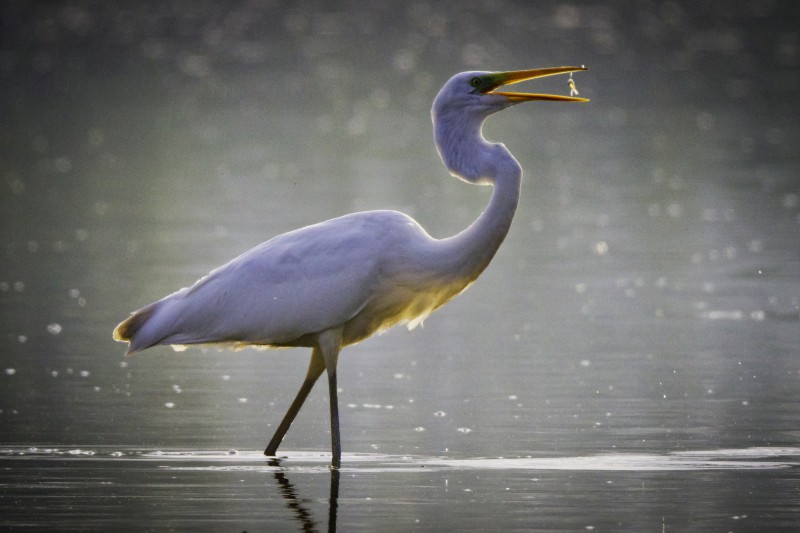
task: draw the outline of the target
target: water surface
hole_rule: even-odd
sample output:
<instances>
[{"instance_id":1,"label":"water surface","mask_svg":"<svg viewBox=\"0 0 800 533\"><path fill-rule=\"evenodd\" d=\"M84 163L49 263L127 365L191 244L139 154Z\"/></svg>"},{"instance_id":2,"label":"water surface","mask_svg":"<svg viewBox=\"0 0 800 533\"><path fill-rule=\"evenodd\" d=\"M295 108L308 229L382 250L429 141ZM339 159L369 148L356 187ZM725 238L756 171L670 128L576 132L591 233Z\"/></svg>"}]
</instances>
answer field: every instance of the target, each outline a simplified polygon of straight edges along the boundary
<instances>
[{"instance_id":1,"label":"water surface","mask_svg":"<svg viewBox=\"0 0 800 533\"><path fill-rule=\"evenodd\" d=\"M13 496L4 488L0 505L6 526L23 527L47 520L86 529L114 528L135 525L137 529L286 529L321 530L373 528L436 530L459 529L659 530L677 530L723 524L732 530L782 529L792 527L800 456L799 448L748 448L665 454L605 454L577 457L479 458L464 460L436 457L344 453L342 470L330 471L328 454L287 450L278 460L267 460L259 452L122 449L48 449L15 447L0 449L0 462L14 487ZM710 495L704 490L710 483L721 488Z\"/></svg>"}]
</instances>

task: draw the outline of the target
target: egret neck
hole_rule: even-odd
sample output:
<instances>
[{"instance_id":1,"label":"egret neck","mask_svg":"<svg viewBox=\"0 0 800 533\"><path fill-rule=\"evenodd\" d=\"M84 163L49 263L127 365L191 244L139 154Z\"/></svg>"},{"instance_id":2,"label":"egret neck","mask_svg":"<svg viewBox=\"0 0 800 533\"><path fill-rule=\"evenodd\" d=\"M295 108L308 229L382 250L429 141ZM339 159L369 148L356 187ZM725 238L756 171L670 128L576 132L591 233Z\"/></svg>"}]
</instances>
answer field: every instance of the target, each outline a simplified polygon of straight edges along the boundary
<instances>
[{"instance_id":1,"label":"egret neck","mask_svg":"<svg viewBox=\"0 0 800 533\"><path fill-rule=\"evenodd\" d=\"M455 277L461 278L468 284L475 280L489 264L508 232L519 201L522 171L521 166L503 144L487 142L481 132L481 125L490 113L443 113L435 117L434 124L436 145L444 163L452 174L468 182L480 185L492 185L494 189L488 207L470 226L455 236L440 241L441 262L448 265L446 271Z\"/></svg>"}]
</instances>

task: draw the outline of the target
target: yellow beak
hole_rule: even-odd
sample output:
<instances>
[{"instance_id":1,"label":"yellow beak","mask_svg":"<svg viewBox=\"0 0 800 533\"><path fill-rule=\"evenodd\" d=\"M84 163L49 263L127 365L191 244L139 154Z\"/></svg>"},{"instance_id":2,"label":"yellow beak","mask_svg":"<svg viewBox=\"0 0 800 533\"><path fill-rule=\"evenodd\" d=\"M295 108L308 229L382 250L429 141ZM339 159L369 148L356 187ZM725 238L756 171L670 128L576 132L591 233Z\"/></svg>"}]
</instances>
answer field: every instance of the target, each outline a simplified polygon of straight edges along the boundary
<instances>
[{"instance_id":1,"label":"yellow beak","mask_svg":"<svg viewBox=\"0 0 800 533\"><path fill-rule=\"evenodd\" d=\"M480 92L501 95L516 102L535 100L541 100L571 102L589 102L586 98L548 94L512 92L494 91L499 87L537 78L588 70L586 67L565 66L535 69L492 73L483 77L483 83L477 88Z\"/></svg>"}]
</instances>

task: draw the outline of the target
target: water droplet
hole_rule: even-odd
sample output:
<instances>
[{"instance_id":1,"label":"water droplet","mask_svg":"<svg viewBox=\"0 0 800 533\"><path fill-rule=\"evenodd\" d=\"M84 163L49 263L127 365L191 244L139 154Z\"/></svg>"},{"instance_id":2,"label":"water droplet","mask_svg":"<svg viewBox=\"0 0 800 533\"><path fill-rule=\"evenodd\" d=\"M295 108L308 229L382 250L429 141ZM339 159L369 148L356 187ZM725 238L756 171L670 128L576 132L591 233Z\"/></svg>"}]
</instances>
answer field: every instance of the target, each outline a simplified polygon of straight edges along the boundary
<instances>
[{"instance_id":1,"label":"water droplet","mask_svg":"<svg viewBox=\"0 0 800 533\"><path fill-rule=\"evenodd\" d=\"M241 398L238 398L238 402L243 404L248 402L247 398L243 397L239 397Z\"/></svg>"},{"instance_id":2,"label":"water droplet","mask_svg":"<svg viewBox=\"0 0 800 533\"><path fill-rule=\"evenodd\" d=\"M9 376L12 376L16 374L16 369L12 368L6 368L5 370L5 374Z\"/></svg>"},{"instance_id":3,"label":"water droplet","mask_svg":"<svg viewBox=\"0 0 800 533\"><path fill-rule=\"evenodd\" d=\"M606 255L609 251L609 244L605 241L598 241L594 246L593 250L596 255L601 256Z\"/></svg>"},{"instance_id":4,"label":"water droplet","mask_svg":"<svg viewBox=\"0 0 800 533\"><path fill-rule=\"evenodd\" d=\"M25 189L25 182L18 177L14 177L10 182L11 191L13 195L20 195L24 193ZM13 173L10 174L13 176Z\"/></svg>"},{"instance_id":5,"label":"water droplet","mask_svg":"<svg viewBox=\"0 0 800 533\"><path fill-rule=\"evenodd\" d=\"M716 121L714 116L710 113L706 112L701 112L696 118L696 122L697 128L703 131L707 131L713 129Z\"/></svg>"},{"instance_id":6,"label":"water droplet","mask_svg":"<svg viewBox=\"0 0 800 533\"><path fill-rule=\"evenodd\" d=\"M61 333L63 328L60 324L56 323L52 323L47 326L47 331L53 335L57 335Z\"/></svg>"},{"instance_id":7,"label":"water droplet","mask_svg":"<svg viewBox=\"0 0 800 533\"><path fill-rule=\"evenodd\" d=\"M444 417L446 416L446 412L440 410L433 413L433 416L438 417Z\"/></svg>"},{"instance_id":8,"label":"water droplet","mask_svg":"<svg viewBox=\"0 0 800 533\"><path fill-rule=\"evenodd\" d=\"M166 402L165 404L164 402L164 407L168 408L166 409L171 409L175 407L175 404L172 402Z\"/></svg>"},{"instance_id":9,"label":"water droplet","mask_svg":"<svg viewBox=\"0 0 800 533\"><path fill-rule=\"evenodd\" d=\"M77 455L92 456L96 455L94 451L89 450L73 449L75 450L71 450L67 451L67 454L72 455Z\"/></svg>"},{"instance_id":10,"label":"water droplet","mask_svg":"<svg viewBox=\"0 0 800 533\"><path fill-rule=\"evenodd\" d=\"M68 157L64 156L60 156L53 159L53 164L54 170L60 173L66 173L70 171L72 167L72 162Z\"/></svg>"},{"instance_id":11,"label":"water droplet","mask_svg":"<svg viewBox=\"0 0 800 533\"><path fill-rule=\"evenodd\" d=\"M105 137L104 133L101 129L97 128L91 128L88 133L88 141L91 146L96 148L102 146L105 141Z\"/></svg>"},{"instance_id":12,"label":"water droplet","mask_svg":"<svg viewBox=\"0 0 800 533\"><path fill-rule=\"evenodd\" d=\"M472 430L471 428L461 427L456 429L459 433L466 434L470 433Z\"/></svg>"}]
</instances>

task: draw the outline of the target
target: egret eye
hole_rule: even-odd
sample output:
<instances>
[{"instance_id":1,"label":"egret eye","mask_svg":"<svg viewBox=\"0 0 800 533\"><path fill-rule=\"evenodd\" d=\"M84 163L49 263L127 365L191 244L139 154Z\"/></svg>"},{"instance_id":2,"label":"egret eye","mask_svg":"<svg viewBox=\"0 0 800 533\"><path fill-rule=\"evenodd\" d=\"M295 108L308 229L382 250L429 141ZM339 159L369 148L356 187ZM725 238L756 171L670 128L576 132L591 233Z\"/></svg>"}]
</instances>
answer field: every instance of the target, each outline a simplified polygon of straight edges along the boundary
<instances>
[{"instance_id":1,"label":"egret eye","mask_svg":"<svg viewBox=\"0 0 800 533\"><path fill-rule=\"evenodd\" d=\"M471 86L475 88L479 88L482 84L482 81L480 77L473 77L469 82Z\"/></svg>"}]
</instances>

